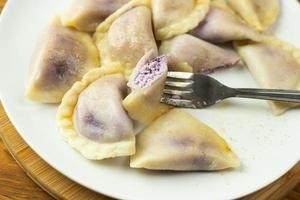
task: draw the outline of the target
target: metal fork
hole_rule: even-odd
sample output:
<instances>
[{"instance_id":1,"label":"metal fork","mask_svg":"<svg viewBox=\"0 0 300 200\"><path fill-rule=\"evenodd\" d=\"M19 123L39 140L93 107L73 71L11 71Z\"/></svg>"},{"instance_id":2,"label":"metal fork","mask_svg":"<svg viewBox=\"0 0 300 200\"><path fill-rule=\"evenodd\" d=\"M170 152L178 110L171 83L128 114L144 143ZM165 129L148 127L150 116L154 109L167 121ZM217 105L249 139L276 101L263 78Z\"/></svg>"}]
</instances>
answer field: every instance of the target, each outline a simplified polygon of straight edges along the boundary
<instances>
[{"instance_id":1,"label":"metal fork","mask_svg":"<svg viewBox=\"0 0 300 200\"><path fill-rule=\"evenodd\" d=\"M286 90L264 89L233 88L228 87L222 84L216 80L208 76L200 74L196 74L184 72L168 72L167 79L165 83L165 87L163 91L163 95L160 102L178 107L193 108L201 108L210 106L215 104L227 98L233 97L246 98L269 100L280 101L294 103L300 103L300 91L294 90Z\"/></svg>"}]
</instances>

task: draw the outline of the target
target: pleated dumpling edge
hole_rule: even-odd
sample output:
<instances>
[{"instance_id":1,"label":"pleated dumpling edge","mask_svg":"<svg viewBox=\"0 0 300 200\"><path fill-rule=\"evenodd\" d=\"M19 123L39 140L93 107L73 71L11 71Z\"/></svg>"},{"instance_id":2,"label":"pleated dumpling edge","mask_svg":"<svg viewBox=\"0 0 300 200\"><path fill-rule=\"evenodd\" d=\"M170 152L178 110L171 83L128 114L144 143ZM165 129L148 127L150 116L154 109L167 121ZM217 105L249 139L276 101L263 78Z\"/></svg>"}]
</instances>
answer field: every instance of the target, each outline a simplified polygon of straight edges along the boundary
<instances>
[{"instance_id":1,"label":"pleated dumpling edge","mask_svg":"<svg viewBox=\"0 0 300 200\"><path fill-rule=\"evenodd\" d=\"M172 20L167 20L169 24L159 27L158 26L156 22L155 11L154 7L152 4L153 19L155 35L157 40L163 40L171 38L177 35L183 34L193 29L204 19L206 15L209 11L210 5L210 0L195 0L195 4L196 4L194 8L190 13L189 11L189 15L184 17L176 22L173 23ZM162 14L165 19L166 15Z\"/></svg>"},{"instance_id":2,"label":"pleated dumpling edge","mask_svg":"<svg viewBox=\"0 0 300 200\"><path fill-rule=\"evenodd\" d=\"M94 35L94 41L98 49L101 60L101 64L105 65L109 63L114 62L121 64L124 68L124 74L127 79L129 77L133 69L142 56L151 49L155 49L157 52L157 46L152 28L152 22L150 0L132 0L118 10L99 25Z\"/></svg>"},{"instance_id":3,"label":"pleated dumpling edge","mask_svg":"<svg viewBox=\"0 0 300 200\"><path fill-rule=\"evenodd\" d=\"M101 23L99 25L96 29L96 31L93 37L94 37L94 41L96 41L102 39L105 35L105 34L108 30L110 26L118 17L126 12L131 9L138 6L145 6L150 8L150 0L131 0L131 1L123 6L108 17Z\"/></svg>"},{"instance_id":4,"label":"pleated dumpling edge","mask_svg":"<svg viewBox=\"0 0 300 200\"><path fill-rule=\"evenodd\" d=\"M120 74L122 70L121 66L114 65L110 67L102 67L91 71L85 75L81 81L76 82L68 92L64 96L61 104L58 109L56 119L60 134L67 143L72 147L81 153L85 158L92 160L99 160L112 157L121 156L131 155L135 153L135 136L133 135L126 140L116 142L112 143L102 143L100 144L91 140L80 135L76 132L73 120L74 111L79 98L80 93L88 87L92 83L98 79L102 77L107 75Z\"/></svg>"},{"instance_id":5,"label":"pleated dumpling edge","mask_svg":"<svg viewBox=\"0 0 300 200\"><path fill-rule=\"evenodd\" d=\"M258 31L262 32L267 30L269 28L275 23L279 15L280 11L280 1L278 0L263 0L265 1L257 0L227 0L228 5L251 27Z\"/></svg>"}]
</instances>

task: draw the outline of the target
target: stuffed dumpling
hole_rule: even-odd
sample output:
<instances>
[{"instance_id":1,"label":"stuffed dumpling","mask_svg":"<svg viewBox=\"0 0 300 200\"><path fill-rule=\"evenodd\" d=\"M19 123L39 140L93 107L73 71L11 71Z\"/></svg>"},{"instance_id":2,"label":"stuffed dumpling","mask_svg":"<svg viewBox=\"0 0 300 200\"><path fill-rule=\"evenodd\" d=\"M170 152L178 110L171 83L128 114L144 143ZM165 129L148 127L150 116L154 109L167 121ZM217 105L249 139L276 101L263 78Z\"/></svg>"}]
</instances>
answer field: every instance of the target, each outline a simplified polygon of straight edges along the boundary
<instances>
[{"instance_id":1,"label":"stuffed dumpling","mask_svg":"<svg viewBox=\"0 0 300 200\"><path fill-rule=\"evenodd\" d=\"M156 52L152 50L145 54L145 56L140 60L132 74L129 79L128 85L131 89L131 93L124 99L123 104L124 107L127 111L130 117L141 124L146 125L167 111L171 107L164 104L160 103L161 98L165 80L166 80L168 69L168 63L166 55L157 56Z\"/></svg>"},{"instance_id":2,"label":"stuffed dumpling","mask_svg":"<svg viewBox=\"0 0 300 200\"><path fill-rule=\"evenodd\" d=\"M300 90L300 51L294 47L276 38L270 37L264 39L264 42L260 43L237 43L236 47L238 51L248 68L254 78L262 88L271 89L279 89L296 90ZM275 115L281 114L290 108L300 105L299 104L287 103L274 102L270 101L270 103L272 110Z\"/></svg>"},{"instance_id":3,"label":"stuffed dumpling","mask_svg":"<svg viewBox=\"0 0 300 200\"><path fill-rule=\"evenodd\" d=\"M62 23L64 26L73 27L80 31L89 32L94 32L99 24L103 21L110 15L118 9L123 5L130 1L128 0L76 0L72 0L71 4L66 8L62 15Z\"/></svg>"},{"instance_id":4,"label":"stuffed dumpling","mask_svg":"<svg viewBox=\"0 0 300 200\"><path fill-rule=\"evenodd\" d=\"M268 29L276 20L279 14L280 8L280 1L278 0L227 0L228 3L234 11L240 15L241 17L248 25L256 30L260 31L264 31Z\"/></svg>"},{"instance_id":5,"label":"stuffed dumpling","mask_svg":"<svg viewBox=\"0 0 300 200\"><path fill-rule=\"evenodd\" d=\"M234 51L228 50L222 48L204 41L193 36L192 35L184 34L175 37L169 40L163 41L159 51L162 54L168 54L172 56L173 60L177 60L173 66L172 64L172 71L182 71L183 62L187 64L186 66L191 66L185 68L185 71L192 71L195 73L211 73L219 69L230 67L235 65L239 62L240 58Z\"/></svg>"},{"instance_id":6,"label":"stuffed dumpling","mask_svg":"<svg viewBox=\"0 0 300 200\"><path fill-rule=\"evenodd\" d=\"M122 105L122 101L127 94L127 88L125 79L118 68L110 67L112 68L101 68L93 70L86 75L81 82L76 82L70 90L66 93L58 110L57 120L61 135L70 145L81 153L86 158L94 160L100 160L106 158L131 155L135 153L135 137L133 131L133 122L127 114Z\"/></svg>"},{"instance_id":7,"label":"stuffed dumpling","mask_svg":"<svg viewBox=\"0 0 300 200\"><path fill-rule=\"evenodd\" d=\"M96 44L99 50L102 64L113 63L122 64L124 67L124 72L127 79L133 70L133 69L146 52L153 49L157 52L157 47L152 28L151 13L149 2L145 0L134 0L124 6L102 23L99 26L94 36Z\"/></svg>"},{"instance_id":8,"label":"stuffed dumpling","mask_svg":"<svg viewBox=\"0 0 300 200\"><path fill-rule=\"evenodd\" d=\"M260 34L250 28L237 17L234 13L226 4L219 1L213 1L209 12L205 19L194 29L189 33L194 36L212 43L220 43L238 40L242 40L249 39L255 41L260 41L261 39Z\"/></svg>"},{"instance_id":9,"label":"stuffed dumpling","mask_svg":"<svg viewBox=\"0 0 300 200\"><path fill-rule=\"evenodd\" d=\"M201 20L202 21L209 10L209 4L210 0L183 0L185 1L179 0L151 0L152 5L153 21L154 25L156 40L163 40L171 38L171 37L185 33L191 30L197 26Z\"/></svg>"},{"instance_id":10,"label":"stuffed dumpling","mask_svg":"<svg viewBox=\"0 0 300 200\"><path fill-rule=\"evenodd\" d=\"M137 137L136 155L131 156L130 163L130 167L135 168L144 168L154 170L166 170L189 171L203 170L207 171L214 170L221 170L229 168L234 168L240 165L239 160L224 140L213 130L184 111L179 109L173 109L168 112L156 120L142 131Z\"/></svg>"},{"instance_id":11,"label":"stuffed dumpling","mask_svg":"<svg viewBox=\"0 0 300 200\"><path fill-rule=\"evenodd\" d=\"M34 101L45 103L59 103L65 93L76 81L81 79L83 75L92 69L99 67L99 58L97 49L93 42L92 38L87 33L79 32L73 29L63 27L59 17L55 17L51 23L44 31L36 47L32 57L27 80L26 93L27 97Z\"/></svg>"}]
</instances>

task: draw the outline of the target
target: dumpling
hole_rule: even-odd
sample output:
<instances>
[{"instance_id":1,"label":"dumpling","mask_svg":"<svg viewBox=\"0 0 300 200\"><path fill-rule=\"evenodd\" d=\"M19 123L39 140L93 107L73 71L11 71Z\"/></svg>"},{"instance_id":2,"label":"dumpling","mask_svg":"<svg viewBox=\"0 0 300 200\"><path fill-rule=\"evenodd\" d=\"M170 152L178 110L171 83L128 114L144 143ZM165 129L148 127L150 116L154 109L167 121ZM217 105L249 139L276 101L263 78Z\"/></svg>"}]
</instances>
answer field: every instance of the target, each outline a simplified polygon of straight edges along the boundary
<instances>
[{"instance_id":1,"label":"dumpling","mask_svg":"<svg viewBox=\"0 0 300 200\"><path fill-rule=\"evenodd\" d=\"M255 80L256 80L261 87L268 89L279 89L300 90L300 51L294 47L278 39L271 37L267 37L269 38L265 38L263 43L239 43L236 45L238 52L241 56ZM289 103L271 102L270 103L272 110L275 115L280 115L288 109L300 105L298 104Z\"/></svg>"},{"instance_id":2,"label":"dumpling","mask_svg":"<svg viewBox=\"0 0 300 200\"><path fill-rule=\"evenodd\" d=\"M59 103L65 93L76 81L81 79L83 75L92 69L99 67L99 58L97 49L93 42L92 38L86 33L79 32L75 30L63 27L59 18L60 17L55 17L51 24L45 29L36 47L32 57L27 80L26 94L28 98L35 101L45 103Z\"/></svg>"},{"instance_id":3,"label":"dumpling","mask_svg":"<svg viewBox=\"0 0 300 200\"><path fill-rule=\"evenodd\" d=\"M239 19L234 13L226 4L219 1L213 1L209 12L204 21L203 21L194 29L189 33L194 36L212 43L220 43L232 41L237 40L242 40L249 39L255 41L260 41L261 39L260 35L255 31L250 28Z\"/></svg>"},{"instance_id":4,"label":"dumpling","mask_svg":"<svg viewBox=\"0 0 300 200\"><path fill-rule=\"evenodd\" d=\"M190 171L203 170L207 171L214 170L220 170L239 167L240 163L236 155L231 150L225 141L213 130L184 111L179 109L173 109L168 112L156 120L142 131L137 137L137 145L136 154L131 157L130 162L130 167L135 168L144 168L154 170L165 170Z\"/></svg>"},{"instance_id":5,"label":"dumpling","mask_svg":"<svg viewBox=\"0 0 300 200\"><path fill-rule=\"evenodd\" d=\"M118 63L123 65L126 78L128 78L133 69L146 52L152 49L157 50L157 46L152 29L151 14L149 2L145 0L143 1L133 0L116 12L101 24L99 26L94 36L97 46L99 50L102 64L113 63Z\"/></svg>"},{"instance_id":6,"label":"dumpling","mask_svg":"<svg viewBox=\"0 0 300 200\"><path fill-rule=\"evenodd\" d=\"M185 1L179 0L151 0L152 5L153 21L154 25L156 40L163 40L171 38L171 37L185 33L191 30L197 26L201 20L202 21L209 10L209 6L210 0L183 0Z\"/></svg>"},{"instance_id":7,"label":"dumpling","mask_svg":"<svg viewBox=\"0 0 300 200\"><path fill-rule=\"evenodd\" d=\"M86 158L94 160L99 160L112 157L133 155L135 152L135 137L133 131L133 123L122 106L122 101L127 94L126 80L120 72L120 68L100 68L93 70L85 75L81 82L76 82L63 98L62 103L59 107L57 117L58 125L62 136L70 145L81 153Z\"/></svg>"},{"instance_id":8,"label":"dumpling","mask_svg":"<svg viewBox=\"0 0 300 200\"><path fill-rule=\"evenodd\" d=\"M280 4L279 0L227 0L228 3L231 8L242 17L242 18L248 25L256 30L260 31L264 31L268 29L276 20L279 14L280 8Z\"/></svg>"},{"instance_id":9,"label":"dumpling","mask_svg":"<svg viewBox=\"0 0 300 200\"><path fill-rule=\"evenodd\" d=\"M185 67L187 71L192 71L195 73L211 73L219 69L230 67L235 65L239 62L240 58L234 51L223 49L219 47L187 34L183 34L166 41L163 41L159 51L162 54L167 54L171 55L175 59L177 59L178 66L172 66L173 71L182 71L182 63L185 63L192 68Z\"/></svg>"},{"instance_id":10,"label":"dumpling","mask_svg":"<svg viewBox=\"0 0 300 200\"><path fill-rule=\"evenodd\" d=\"M64 26L73 27L80 31L89 32L94 32L99 24L103 21L110 15L118 9L123 5L129 2L129 0L76 0L72 0L71 4L68 6L62 14L62 23Z\"/></svg>"},{"instance_id":11,"label":"dumpling","mask_svg":"<svg viewBox=\"0 0 300 200\"><path fill-rule=\"evenodd\" d=\"M131 89L131 93L124 99L123 104L124 107L127 111L130 117L140 123L146 125L167 111L170 107L164 104L160 103L161 98L165 80L166 80L168 69L167 57L163 55L157 57L157 53L152 50L147 53L139 62L136 67L129 79L128 85Z\"/></svg>"}]
</instances>

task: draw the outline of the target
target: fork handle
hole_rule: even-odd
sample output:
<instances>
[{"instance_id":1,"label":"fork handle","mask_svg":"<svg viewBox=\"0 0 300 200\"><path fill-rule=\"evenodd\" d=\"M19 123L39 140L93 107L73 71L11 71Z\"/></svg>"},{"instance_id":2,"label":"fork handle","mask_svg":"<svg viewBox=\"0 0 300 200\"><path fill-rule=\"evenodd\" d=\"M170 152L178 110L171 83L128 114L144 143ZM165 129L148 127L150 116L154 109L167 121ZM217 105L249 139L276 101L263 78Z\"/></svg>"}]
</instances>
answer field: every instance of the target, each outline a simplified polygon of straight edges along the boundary
<instances>
[{"instance_id":1,"label":"fork handle","mask_svg":"<svg viewBox=\"0 0 300 200\"><path fill-rule=\"evenodd\" d=\"M259 99L268 100L280 101L294 103L300 103L300 91L294 90L287 90L267 89L255 89L242 88L238 89L234 89L234 97L247 98Z\"/></svg>"}]
</instances>

